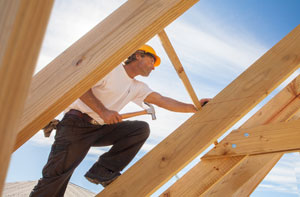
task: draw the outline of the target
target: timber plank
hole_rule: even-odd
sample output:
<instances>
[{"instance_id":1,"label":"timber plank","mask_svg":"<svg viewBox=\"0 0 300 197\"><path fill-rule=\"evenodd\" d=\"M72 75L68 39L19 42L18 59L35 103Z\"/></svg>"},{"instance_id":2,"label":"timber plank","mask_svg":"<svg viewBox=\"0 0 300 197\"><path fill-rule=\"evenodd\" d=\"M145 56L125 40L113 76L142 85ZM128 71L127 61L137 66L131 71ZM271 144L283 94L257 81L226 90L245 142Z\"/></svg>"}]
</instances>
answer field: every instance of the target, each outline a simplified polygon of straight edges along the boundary
<instances>
[{"instance_id":1,"label":"timber plank","mask_svg":"<svg viewBox=\"0 0 300 197\"><path fill-rule=\"evenodd\" d=\"M34 76L30 89L29 95L25 105L23 116L19 125L19 129L15 150L33 136L38 130L42 128L69 105L131 54L139 47L151 38L197 2L199 0L182 1L184 0L173 0L169 1L159 0L131 0L124 4L61 54L46 67Z\"/></svg>"},{"instance_id":2,"label":"timber plank","mask_svg":"<svg viewBox=\"0 0 300 197\"><path fill-rule=\"evenodd\" d=\"M54 0L47 0L43 1L35 0L28 1L10 0L11 1L0 0L0 107L1 111L0 124L0 181L0 194L1 194L11 156L17 133L17 125L21 117L37 59L48 21Z\"/></svg>"},{"instance_id":3,"label":"timber plank","mask_svg":"<svg viewBox=\"0 0 300 197\"><path fill-rule=\"evenodd\" d=\"M300 52L300 26L298 26L265 54L243 73L222 91L204 108L189 119L133 166L97 196L146 196L152 193L205 149L227 130L270 92L293 72L297 69L300 62L298 55ZM134 184L134 188L130 187Z\"/></svg>"}]
</instances>

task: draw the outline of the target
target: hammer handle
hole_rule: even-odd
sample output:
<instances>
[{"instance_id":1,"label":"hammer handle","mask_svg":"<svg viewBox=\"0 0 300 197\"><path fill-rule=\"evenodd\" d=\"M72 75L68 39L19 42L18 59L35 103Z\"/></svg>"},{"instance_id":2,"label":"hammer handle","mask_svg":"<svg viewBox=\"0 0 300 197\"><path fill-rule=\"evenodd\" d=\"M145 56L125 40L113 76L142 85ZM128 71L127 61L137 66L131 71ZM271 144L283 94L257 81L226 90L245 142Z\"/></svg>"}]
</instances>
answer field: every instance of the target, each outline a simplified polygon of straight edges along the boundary
<instances>
[{"instance_id":1,"label":"hammer handle","mask_svg":"<svg viewBox=\"0 0 300 197\"><path fill-rule=\"evenodd\" d=\"M147 113L147 111L145 110L141 111L128 113L122 114L121 115L122 119L125 119L137 116L142 115L148 114Z\"/></svg>"}]
</instances>

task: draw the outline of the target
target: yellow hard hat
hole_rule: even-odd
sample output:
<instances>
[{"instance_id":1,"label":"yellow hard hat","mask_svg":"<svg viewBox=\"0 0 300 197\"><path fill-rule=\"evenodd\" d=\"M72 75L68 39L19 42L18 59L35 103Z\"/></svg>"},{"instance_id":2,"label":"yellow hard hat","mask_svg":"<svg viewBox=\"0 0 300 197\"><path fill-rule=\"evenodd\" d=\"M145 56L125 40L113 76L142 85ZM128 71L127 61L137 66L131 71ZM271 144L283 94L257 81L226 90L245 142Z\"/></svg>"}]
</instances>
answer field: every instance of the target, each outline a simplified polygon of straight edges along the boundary
<instances>
[{"instance_id":1,"label":"yellow hard hat","mask_svg":"<svg viewBox=\"0 0 300 197\"><path fill-rule=\"evenodd\" d=\"M155 67L159 66L161 61L160 57L156 55L156 53L152 47L148 45L144 45L142 46L137 50L145 51L143 52L152 54L155 58L157 60L155 61L154 66Z\"/></svg>"}]
</instances>

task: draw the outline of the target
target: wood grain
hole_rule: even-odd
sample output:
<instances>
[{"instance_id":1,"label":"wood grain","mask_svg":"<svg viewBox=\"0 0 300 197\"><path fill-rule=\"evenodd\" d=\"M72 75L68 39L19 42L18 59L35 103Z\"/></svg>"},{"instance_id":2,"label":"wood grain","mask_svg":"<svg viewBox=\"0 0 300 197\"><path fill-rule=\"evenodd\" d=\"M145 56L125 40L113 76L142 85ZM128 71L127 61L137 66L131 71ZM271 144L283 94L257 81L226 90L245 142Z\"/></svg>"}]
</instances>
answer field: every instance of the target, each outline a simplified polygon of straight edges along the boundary
<instances>
[{"instance_id":1,"label":"wood grain","mask_svg":"<svg viewBox=\"0 0 300 197\"><path fill-rule=\"evenodd\" d=\"M0 87L0 107L1 111L0 124L0 181L0 193L1 193L5 179L8 166L15 141L17 132L17 126L20 121L33 73L43 38L46 28L50 13L53 4L53 0L47 0L43 1L37 0L26 1L18 0L9 0L11 1L0 0Z\"/></svg>"}]
</instances>

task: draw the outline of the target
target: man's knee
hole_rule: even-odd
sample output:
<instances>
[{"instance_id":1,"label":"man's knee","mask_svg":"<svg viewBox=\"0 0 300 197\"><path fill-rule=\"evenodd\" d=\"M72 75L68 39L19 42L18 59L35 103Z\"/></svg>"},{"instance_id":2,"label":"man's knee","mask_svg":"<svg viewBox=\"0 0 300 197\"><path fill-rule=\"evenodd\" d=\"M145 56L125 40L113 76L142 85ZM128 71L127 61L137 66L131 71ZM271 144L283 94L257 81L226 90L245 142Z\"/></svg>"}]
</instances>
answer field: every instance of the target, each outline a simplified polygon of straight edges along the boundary
<instances>
[{"instance_id":1,"label":"man's knee","mask_svg":"<svg viewBox=\"0 0 300 197\"><path fill-rule=\"evenodd\" d=\"M138 128L139 131L141 136L142 136L146 139L149 137L150 133L150 128L148 123L144 121L136 121L135 123Z\"/></svg>"}]
</instances>

